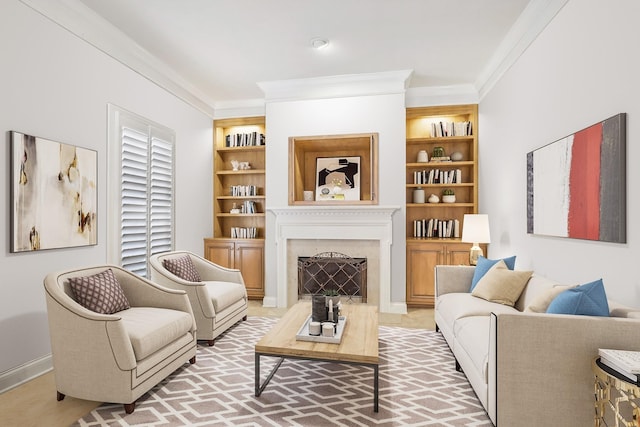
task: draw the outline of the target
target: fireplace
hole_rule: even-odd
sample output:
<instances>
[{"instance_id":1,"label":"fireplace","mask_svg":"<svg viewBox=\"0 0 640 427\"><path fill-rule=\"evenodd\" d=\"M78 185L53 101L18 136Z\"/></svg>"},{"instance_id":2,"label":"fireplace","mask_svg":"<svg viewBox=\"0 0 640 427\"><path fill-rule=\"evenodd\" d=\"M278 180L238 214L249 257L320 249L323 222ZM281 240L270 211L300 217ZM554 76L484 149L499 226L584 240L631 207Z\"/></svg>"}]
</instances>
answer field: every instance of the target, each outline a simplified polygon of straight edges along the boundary
<instances>
[{"instance_id":1,"label":"fireplace","mask_svg":"<svg viewBox=\"0 0 640 427\"><path fill-rule=\"evenodd\" d=\"M380 312L394 312L395 307L391 302L391 256L392 234L392 215L399 208L376 206L298 206L294 207L272 208L267 210L275 215L275 227L277 292L275 305L279 307L289 307L298 300L297 276L297 256L307 256L314 253L337 251L344 252L355 258L360 257L367 259L367 304L379 306Z\"/></svg>"},{"instance_id":2,"label":"fireplace","mask_svg":"<svg viewBox=\"0 0 640 427\"><path fill-rule=\"evenodd\" d=\"M367 302L367 258L353 258L345 254L336 252L322 252L309 257L298 257L298 297L302 300L311 296L334 290L344 297L347 302Z\"/></svg>"}]
</instances>

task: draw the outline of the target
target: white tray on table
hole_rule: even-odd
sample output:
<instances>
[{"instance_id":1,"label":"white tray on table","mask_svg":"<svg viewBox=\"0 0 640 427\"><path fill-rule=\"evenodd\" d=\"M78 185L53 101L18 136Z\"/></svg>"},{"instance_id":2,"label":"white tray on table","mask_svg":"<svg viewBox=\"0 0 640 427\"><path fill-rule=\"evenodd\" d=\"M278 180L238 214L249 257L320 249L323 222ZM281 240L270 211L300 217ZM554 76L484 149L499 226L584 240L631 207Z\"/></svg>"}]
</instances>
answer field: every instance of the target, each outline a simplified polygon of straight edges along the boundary
<instances>
[{"instance_id":1,"label":"white tray on table","mask_svg":"<svg viewBox=\"0 0 640 427\"><path fill-rule=\"evenodd\" d=\"M318 342L327 343L340 344L346 322L346 316L339 316L338 320L336 334L332 337L327 337L320 335L318 336L309 334L309 323L311 322L312 316L309 316L300 329L296 335L296 339L302 341Z\"/></svg>"}]
</instances>

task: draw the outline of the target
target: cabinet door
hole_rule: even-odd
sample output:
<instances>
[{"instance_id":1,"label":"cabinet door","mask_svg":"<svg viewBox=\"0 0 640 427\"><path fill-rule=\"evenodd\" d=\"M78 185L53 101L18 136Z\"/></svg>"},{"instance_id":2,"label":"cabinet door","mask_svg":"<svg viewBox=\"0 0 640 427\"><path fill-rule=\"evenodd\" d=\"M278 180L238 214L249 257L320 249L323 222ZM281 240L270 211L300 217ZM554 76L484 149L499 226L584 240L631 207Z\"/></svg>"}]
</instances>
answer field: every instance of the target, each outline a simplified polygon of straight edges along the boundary
<instances>
[{"instance_id":1,"label":"cabinet door","mask_svg":"<svg viewBox=\"0 0 640 427\"><path fill-rule=\"evenodd\" d=\"M233 241L228 241L212 239L205 241L205 250L204 256L207 260L224 267L231 268L235 268L235 245Z\"/></svg>"},{"instance_id":2,"label":"cabinet door","mask_svg":"<svg viewBox=\"0 0 640 427\"><path fill-rule=\"evenodd\" d=\"M417 307L433 307L435 300L434 273L436 265L443 264L445 247L441 244L433 243L412 243L407 245L407 305Z\"/></svg>"},{"instance_id":3,"label":"cabinet door","mask_svg":"<svg viewBox=\"0 0 640 427\"><path fill-rule=\"evenodd\" d=\"M446 265L469 265L469 252L472 244L464 243L463 244L447 245L447 256Z\"/></svg>"},{"instance_id":4,"label":"cabinet door","mask_svg":"<svg viewBox=\"0 0 640 427\"><path fill-rule=\"evenodd\" d=\"M236 264L236 268L241 270L249 299L259 299L264 297L264 246L262 242L249 241L236 241L236 252L235 256Z\"/></svg>"}]
</instances>

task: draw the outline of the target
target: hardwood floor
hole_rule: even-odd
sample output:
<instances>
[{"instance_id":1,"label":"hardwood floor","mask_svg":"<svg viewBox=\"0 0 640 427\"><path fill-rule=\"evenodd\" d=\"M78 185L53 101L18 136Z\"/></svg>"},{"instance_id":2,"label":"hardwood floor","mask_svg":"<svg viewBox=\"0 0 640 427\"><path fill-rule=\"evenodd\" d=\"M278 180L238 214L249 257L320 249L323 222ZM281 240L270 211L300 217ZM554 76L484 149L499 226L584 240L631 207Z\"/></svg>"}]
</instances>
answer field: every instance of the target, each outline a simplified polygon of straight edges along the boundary
<instances>
[{"instance_id":1,"label":"hardwood floor","mask_svg":"<svg viewBox=\"0 0 640 427\"><path fill-rule=\"evenodd\" d=\"M86 401L67 396L63 401L57 402L56 397L56 392L53 372L51 371L5 393L0 394L0 426L7 427L38 427L45 426L49 427L68 426L101 404L101 402ZM409 328L434 329L433 309L409 309L407 314L403 315L383 313L379 315L379 325L404 327ZM280 317L287 309L265 308L257 301L251 301L249 307L249 316L261 316Z\"/></svg>"}]
</instances>

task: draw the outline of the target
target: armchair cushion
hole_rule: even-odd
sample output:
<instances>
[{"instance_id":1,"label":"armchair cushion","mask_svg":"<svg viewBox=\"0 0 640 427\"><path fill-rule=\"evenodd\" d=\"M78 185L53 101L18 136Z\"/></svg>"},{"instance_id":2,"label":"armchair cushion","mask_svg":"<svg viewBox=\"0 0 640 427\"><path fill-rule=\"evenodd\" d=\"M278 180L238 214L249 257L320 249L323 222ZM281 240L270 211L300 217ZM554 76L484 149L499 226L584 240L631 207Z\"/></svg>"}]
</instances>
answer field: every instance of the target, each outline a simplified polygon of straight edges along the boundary
<instances>
[{"instance_id":1,"label":"armchair cushion","mask_svg":"<svg viewBox=\"0 0 640 427\"><path fill-rule=\"evenodd\" d=\"M172 273L184 280L191 282L201 282L202 280L192 260L189 255L183 255L183 256L172 258L167 258L162 261L164 267Z\"/></svg>"},{"instance_id":2,"label":"armchair cushion","mask_svg":"<svg viewBox=\"0 0 640 427\"><path fill-rule=\"evenodd\" d=\"M130 305L116 277L110 268L100 273L88 276L73 277L69 278L69 283L76 301L84 307L95 312L103 314L111 314L128 309Z\"/></svg>"},{"instance_id":3,"label":"armchair cushion","mask_svg":"<svg viewBox=\"0 0 640 427\"><path fill-rule=\"evenodd\" d=\"M205 281L208 292L211 297L212 303L216 312L219 312L239 301L245 299L246 291L244 285L239 283L216 281L210 281L206 283Z\"/></svg>"},{"instance_id":4,"label":"armchair cushion","mask_svg":"<svg viewBox=\"0 0 640 427\"><path fill-rule=\"evenodd\" d=\"M193 320L189 313L181 311L169 309L150 307L133 307L127 310L118 313L124 323L127 332L133 348L136 360L139 361L161 349L181 337L188 333L192 326Z\"/></svg>"}]
</instances>

